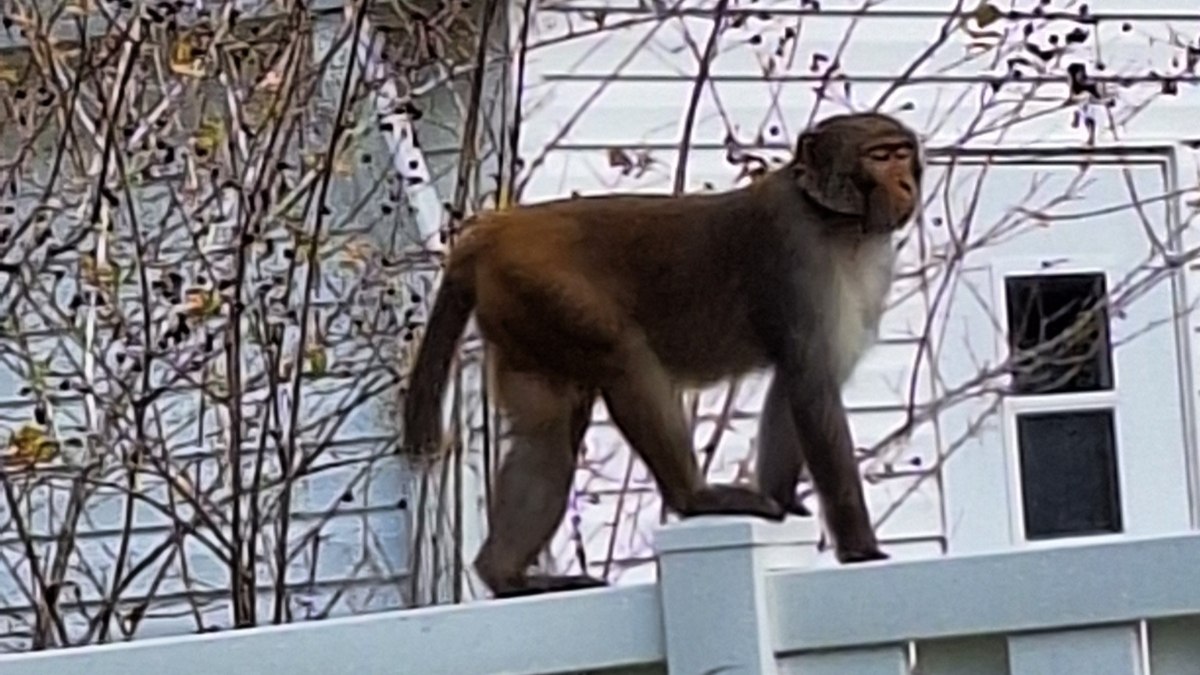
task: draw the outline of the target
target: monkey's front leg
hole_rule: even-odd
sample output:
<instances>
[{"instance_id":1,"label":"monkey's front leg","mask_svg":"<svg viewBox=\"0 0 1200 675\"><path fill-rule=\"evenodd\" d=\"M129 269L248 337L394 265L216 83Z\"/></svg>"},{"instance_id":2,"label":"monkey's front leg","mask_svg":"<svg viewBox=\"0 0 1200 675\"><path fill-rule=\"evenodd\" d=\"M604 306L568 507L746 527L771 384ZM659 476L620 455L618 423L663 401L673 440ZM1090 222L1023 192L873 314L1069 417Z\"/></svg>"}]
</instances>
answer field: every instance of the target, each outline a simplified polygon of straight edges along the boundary
<instances>
[{"instance_id":1,"label":"monkey's front leg","mask_svg":"<svg viewBox=\"0 0 1200 675\"><path fill-rule=\"evenodd\" d=\"M602 393L613 420L633 448L645 462L659 485L664 501L669 508L684 517L703 515L749 515L776 521L784 519L784 509L769 497L751 488L731 485L705 485L692 448L692 441L679 399L673 389L669 375L654 354L643 343L635 342L622 347L614 371L622 374L602 388Z\"/></svg>"},{"instance_id":2,"label":"monkey's front leg","mask_svg":"<svg viewBox=\"0 0 1200 675\"><path fill-rule=\"evenodd\" d=\"M817 258L807 257L789 261L795 269L808 270L807 276L793 271L793 288L765 300L762 313L789 319L763 322L762 333L771 353L775 355L772 406L782 406L785 398L792 421L792 431L801 438L802 455L821 505L821 512L836 546L837 556L842 563L887 559L887 555L881 551L870 518L863 487L853 449L852 438L837 376L834 370L835 356L833 331L819 319L829 313L820 311L826 299L811 290L828 282ZM772 413L784 416L777 407Z\"/></svg>"},{"instance_id":3,"label":"monkey's front leg","mask_svg":"<svg viewBox=\"0 0 1200 675\"><path fill-rule=\"evenodd\" d=\"M773 377L760 418L756 462L756 480L761 490L794 515L808 517L812 515L811 511L802 504L796 494L796 489L804 464L804 449L802 439L796 427L786 389L777 377Z\"/></svg>"},{"instance_id":4,"label":"monkey's front leg","mask_svg":"<svg viewBox=\"0 0 1200 675\"><path fill-rule=\"evenodd\" d=\"M810 473L822 507L822 512L834 540L839 561L848 563L887 559L888 555L881 550L869 517L862 482L854 455L848 420L839 390L831 374L813 368L809 373L794 368L783 376L780 386L786 386L795 429L803 429L803 444Z\"/></svg>"}]
</instances>

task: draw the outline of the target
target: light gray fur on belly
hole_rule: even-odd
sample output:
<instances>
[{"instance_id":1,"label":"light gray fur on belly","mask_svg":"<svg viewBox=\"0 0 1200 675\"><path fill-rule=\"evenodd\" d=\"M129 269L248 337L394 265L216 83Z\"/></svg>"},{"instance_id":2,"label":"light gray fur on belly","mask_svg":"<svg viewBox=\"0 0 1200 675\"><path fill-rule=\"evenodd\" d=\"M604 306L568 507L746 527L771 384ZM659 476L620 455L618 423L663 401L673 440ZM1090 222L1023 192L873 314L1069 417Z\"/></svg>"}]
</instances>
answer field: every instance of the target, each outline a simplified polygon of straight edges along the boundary
<instances>
[{"instance_id":1,"label":"light gray fur on belly","mask_svg":"<svg viewBox=\"0 0 1200 675\"><path fill-rule=\"evenodd\" d=\"M839 384L845 383L864 354L876 341L881 317L893 277L896 258L895 246L890 234L864 240L841 242L835 242L835 264L833 290L833 309L835 317L832 351Z\"/></svg>"}]
</instances>

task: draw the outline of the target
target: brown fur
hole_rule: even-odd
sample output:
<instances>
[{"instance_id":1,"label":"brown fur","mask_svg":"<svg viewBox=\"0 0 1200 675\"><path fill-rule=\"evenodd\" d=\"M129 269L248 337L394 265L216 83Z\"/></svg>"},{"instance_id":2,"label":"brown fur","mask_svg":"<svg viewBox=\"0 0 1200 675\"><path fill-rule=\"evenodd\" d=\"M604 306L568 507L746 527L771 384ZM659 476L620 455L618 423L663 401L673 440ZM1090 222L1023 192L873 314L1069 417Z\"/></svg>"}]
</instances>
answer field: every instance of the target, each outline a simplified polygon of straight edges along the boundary
<instances>
[{"instance_id":1,"label":"brown fur","mask_svg":"<svg viewBox=\"0 0 1200 675\"><path fill-rule=\"evenodd\" d=\"M513 445L500 470L489 535L476 561L477 571L498 596L582 587L601 583L586 577L530 577L524 573L563 517L579 446L596 396L603 397L617 426L654 474L668 506L683 516L723 513L781 519L793 506L795 485L806 458L842 561L883 559L869 521L839 388L874 334L890 274L890 235L913 215L919 193L921 167L914 134L887 116L867 114L832 117L799 137L795 161L750 186L722 193L675 197L614 195L555 201L479 215L452 254L413 373L405 415L407 452L422 454L436 451L440 436L441 398L456 342L472 310L486 339L500 401L512 424ZM758 463L765 494L747 487L705 485L698 471L678 394L679 388L702 386L730 376L767 368L775 370Z\"/></svg>"}]
</instances>

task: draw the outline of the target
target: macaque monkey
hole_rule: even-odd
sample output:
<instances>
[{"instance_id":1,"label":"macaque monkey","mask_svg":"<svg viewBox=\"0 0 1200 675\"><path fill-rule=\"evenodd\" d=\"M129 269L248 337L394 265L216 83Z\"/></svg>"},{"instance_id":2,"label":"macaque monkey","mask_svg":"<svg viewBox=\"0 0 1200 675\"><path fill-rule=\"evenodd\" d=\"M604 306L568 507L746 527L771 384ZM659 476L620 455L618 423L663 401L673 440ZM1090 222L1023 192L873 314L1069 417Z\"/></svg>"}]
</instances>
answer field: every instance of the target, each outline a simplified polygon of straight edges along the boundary
<instances>
[{"instance_id":1,"label":"macaque monkey","mask_svg":"<svg viewBox=\"0 0 1200 675\"><path fill-rule=\"evenodd\" d=\"M794 495L800 472L806 463L841 563L885 559L871 525L840 389L875 336L894 267L893 234L914 215L920 195L922 166L916 134L888 115L869 113L832 116L799 135L793 160L750 185L725 192L667 196L611 195L552 201L478 215L451 253L409 383L403 451L420 456L440 449L442 397L457 342L473 311L485 342L497 397L511 424L512 445L499 470L487 537L473 564L496 598L597 586L604 583L588 576L531 575L526 572L564 517L579 449L597 396L603 399L615 424L655 478L666 506L683 518L703 514L742 514L780 521L787 511L801 512ZM706 484L699 470L679 390L702 387L732 376L768 369L774 372L765 407L757 469L760 488Z\"/></svg>"}]
</instances>

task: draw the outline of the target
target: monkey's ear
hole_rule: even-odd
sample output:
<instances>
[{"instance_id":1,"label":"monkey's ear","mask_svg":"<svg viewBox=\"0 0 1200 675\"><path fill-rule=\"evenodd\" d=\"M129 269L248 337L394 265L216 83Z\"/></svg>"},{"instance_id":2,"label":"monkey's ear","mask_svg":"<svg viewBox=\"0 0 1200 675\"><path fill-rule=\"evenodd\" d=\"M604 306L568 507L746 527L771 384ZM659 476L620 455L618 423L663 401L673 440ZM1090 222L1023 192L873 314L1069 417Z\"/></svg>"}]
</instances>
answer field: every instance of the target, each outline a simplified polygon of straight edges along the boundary
<instances>
[{"instance_id":1,"label":"monkey's ear","mask_svg":"<svg viewBox=\"0 0 1200 675\"><path fill-rule=\"evenodd\" d=\"M855 146L846 142L844 130L810 130L801 133L797 139L793 170L798 185L811 199L827 209L844 215L859 216L865 214L866 198L855 179L859 171L859 158Z\"/></svg>"}]
</instances>

